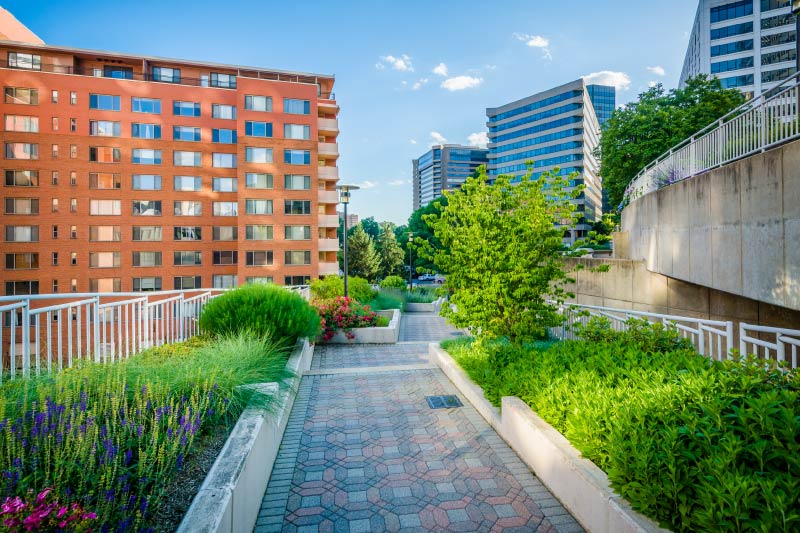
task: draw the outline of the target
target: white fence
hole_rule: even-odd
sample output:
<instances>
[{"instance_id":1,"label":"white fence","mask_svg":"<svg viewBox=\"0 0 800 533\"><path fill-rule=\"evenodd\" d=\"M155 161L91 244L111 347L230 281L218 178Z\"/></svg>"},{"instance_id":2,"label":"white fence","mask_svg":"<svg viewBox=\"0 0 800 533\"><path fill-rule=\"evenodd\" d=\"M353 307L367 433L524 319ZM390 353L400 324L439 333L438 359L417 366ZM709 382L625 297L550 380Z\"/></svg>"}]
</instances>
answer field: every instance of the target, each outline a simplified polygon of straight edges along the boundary
<instances>
[{"instance_id":1,"label":"white fence","mask_svg":"<svg viewBox=\"0 0 800 533\"><path fill-rule=\"evenodd\" d=\"M127 358L151 347L185 340L201 333L198 320L204 306L212 299L223 293L224 289L200 289L196 290L123 293L109 293L55 294L0 297L0 380L55 372L74 366L79 360L91 360L105 363ZM308 286L286 287L309 299Z\"/></svg>"},{"instance_id":2,"label":"white fence","mask_svg":"<svg viewBox=\"0 0 800 533\"><path fill-rule=\"evenodd\" d=\"M576 324L585 324L593 317L603 317L609 320L613 329L624 332L628 327L627 320L631 318L648 320L653 323L661 323L669 327L674 327L682 337L690 340L700 354L715 360L723 360L731 357L731 351L737 348L734 324L732 321L721 321L610 308L578 304L563 304L561 311L566 318L564 325L552 329L551 333L557 338L565 340L572 340L576 338L575 329ZM744 355L755 355L761 359L777 362L785 362L790 369L798 368L798 356L800 352L800 330L752 325L743 322L738 325L739 352Z\"/></svg>"},{"instance_id":3,"label":"white fence","mask_svg":"<svg viewBox=\"0 0 800 533\"><path fill-rule=\"evenodd\" d=\"M671 184L691 177L723 165L795 139L800 139L800 122L798 118L798 100L800 96L800 74L795 74L776 87L754 98L674 147L643 169L628 185L620 209L632 201L644 195L649 194Z\"/></svg>"}]
</instances>

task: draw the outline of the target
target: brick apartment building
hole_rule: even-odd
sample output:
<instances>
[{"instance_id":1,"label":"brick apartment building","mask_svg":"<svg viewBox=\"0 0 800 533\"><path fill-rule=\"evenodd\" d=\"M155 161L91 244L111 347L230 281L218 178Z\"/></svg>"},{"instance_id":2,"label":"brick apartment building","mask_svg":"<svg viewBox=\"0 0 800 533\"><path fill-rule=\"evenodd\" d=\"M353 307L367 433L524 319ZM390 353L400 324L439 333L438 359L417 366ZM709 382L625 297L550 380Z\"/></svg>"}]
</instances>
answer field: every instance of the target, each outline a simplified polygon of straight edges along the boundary
<instances>
[{"instance_id":1,"label":"brick apartment building","mask_svg":"<svg viewBox=\"0 0 800 533\"><path fill-rule=\"evenodd\" d=\"M0 106L3 118L2 294L141 291L235 286L249 281L296 285L321 275L337 273L337 106L333 94L334 76L47 46L0 8L0 74L3 96Z\"/></svg>"}]
</instances>

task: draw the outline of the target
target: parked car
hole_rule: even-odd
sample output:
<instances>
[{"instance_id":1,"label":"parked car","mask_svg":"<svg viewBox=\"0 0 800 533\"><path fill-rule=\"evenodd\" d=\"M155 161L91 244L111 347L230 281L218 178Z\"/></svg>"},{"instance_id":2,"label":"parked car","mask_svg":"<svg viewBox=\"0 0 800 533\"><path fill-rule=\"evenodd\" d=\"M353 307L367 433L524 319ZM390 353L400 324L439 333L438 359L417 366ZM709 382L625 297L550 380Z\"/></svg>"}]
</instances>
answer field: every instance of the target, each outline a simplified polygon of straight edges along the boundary
<instances>
[{"instance_id":1,"label":"parked car","mask_svg":"<svg viewBox=\"0 0 800 533\"><path fill-rule=\"evenodd\" d=\"M418 281L435 281L435 275L425 273L427 274L422 274L418 277Z\"/></svg>"}]
</instances>

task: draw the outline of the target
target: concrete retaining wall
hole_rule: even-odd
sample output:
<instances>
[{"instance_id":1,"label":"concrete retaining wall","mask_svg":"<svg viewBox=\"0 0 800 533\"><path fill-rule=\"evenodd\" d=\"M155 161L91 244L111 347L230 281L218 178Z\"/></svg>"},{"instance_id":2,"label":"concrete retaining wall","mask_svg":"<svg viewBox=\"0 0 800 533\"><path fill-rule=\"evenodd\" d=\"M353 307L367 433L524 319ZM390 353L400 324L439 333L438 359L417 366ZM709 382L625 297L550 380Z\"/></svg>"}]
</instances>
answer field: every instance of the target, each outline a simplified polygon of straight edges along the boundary
<instances>
[{"instance_id":1,"label":"concrete retaining wall","mask_svg":"<svg viewBox=\"0 0 800 533\"><path fill-rule=\"evenodd\" d=\"M178 529L180 533L207 533L251 532L256 522L262 499L291 411L302 374L310 368L313 351L307 340L301 340L287 363L287 369L295 374L289 387L279 394L277 384L263 384L259 387L281 395L276 400L279 406L275 412L267 413L262 409L248 408L242 414L194 499Z\"/></svg>"},{"instance_id":2,"label":"concrete retaining wall","mask_svg":"<svg viewBox=\"0 0 800 533\"><path fill-rule=\"evenodd\" d=\"M401 314L399 310L395 310L379 311L378 314L390 319L389 325L385 327L355 328L351 331L355 335L355 339L348 339L346 335L339 330L332 339L326 342L337 344L392 344L398 342L400 330L400 320Z\"/></svg>"},{"instance_id":3,"label":"concrete retaining wall","mask_svg":"<svg viewBox=\"0 0 800 533\"><path fill-rule=\"evenodd\" d=\"M539 417L518 397L502 397L502 410L498 411L485 397L481 388L475 384L446 351L433 342L429 347L430 363L438 365L465 397L531 469L553 494L586 530L598 533L638 533L667 531L648 518L633 510L628 503L611 489L607 475L590 461L584 458L561 434Z\"/></svg>"}]
</instances>

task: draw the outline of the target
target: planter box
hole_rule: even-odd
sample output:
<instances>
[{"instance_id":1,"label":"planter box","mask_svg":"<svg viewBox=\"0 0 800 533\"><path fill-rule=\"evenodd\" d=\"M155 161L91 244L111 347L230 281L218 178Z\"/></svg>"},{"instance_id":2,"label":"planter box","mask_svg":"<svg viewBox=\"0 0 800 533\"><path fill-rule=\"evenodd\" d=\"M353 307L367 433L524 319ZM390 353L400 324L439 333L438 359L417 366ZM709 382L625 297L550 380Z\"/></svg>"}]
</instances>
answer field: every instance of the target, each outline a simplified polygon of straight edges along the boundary
<instances>
[{"instance_id":1,"label":"planter box","mask_svg":"<svg viewBox=\"0 0 800 533\"><path fill-rule=\"evenodd\" d=\"M444 298L440 298L430 303L406 303L404 307L404 311L411 313L419 312L420 313L429 313L438 312L441 308L441 307Z\"/></svg>"},{"instance_id":2,"label":"planter box","mask_svg":"<svg viewBox=\"0 0 800 533\"><path fill-rule=\"evenodd\" d=\"M572 446L567 439L530 409L523 401L516 397L502 397L502 410L498 410L485 398L482 388L476 385L450 355L433 342L429 347L430 363L438 365L465 397L531 469L553 494L586 530L596 533L643 533L669 531L659 527L655 522L632 509L629 503L612 490L607 475Z\"/></svg>"},{"instance_id":3,"label":"planter box","mask_svg":"<svg viewBox=\"0 0 800 533\"><path fill-rule=\"evenodd\" d=\"M339 330L336 334L328 343L344 344L393 344L398 342L401 311L396 310L379 311L378 314L390 319L389 325L385 327L354 328L351 332L355 335L355 339L348 339L344 333Z\"/></svg>"},{"instance_id":4,"label":"planter box","mask_svg":"<svg viewBox=\"0 0 800 533\"><path fill-rule=\"evenodd\" d=\"M262 500L295 398L298 385L303 373L310 369L313 347L306 339L299 341L287 364L287 369L295 374L288 389L284 390L277 399L279 406L274 413L267 413L262 409L248 408L243 412L199 490L178 529L180 533L206 532L210 533L251 532L255 525ZM267 393L278 394L278 383L252 385Z\"/></svg>"}]
</instances>

